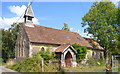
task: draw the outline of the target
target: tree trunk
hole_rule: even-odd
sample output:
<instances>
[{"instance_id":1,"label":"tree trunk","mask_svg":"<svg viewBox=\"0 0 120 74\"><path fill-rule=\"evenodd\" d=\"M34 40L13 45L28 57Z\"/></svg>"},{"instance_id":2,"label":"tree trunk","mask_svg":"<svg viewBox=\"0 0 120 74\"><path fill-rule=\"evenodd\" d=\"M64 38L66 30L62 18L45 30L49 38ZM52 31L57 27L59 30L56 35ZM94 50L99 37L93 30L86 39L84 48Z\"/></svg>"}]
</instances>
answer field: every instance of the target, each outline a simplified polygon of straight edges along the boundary
<instances>
[{"instance_id":1,"label":"tree trunk","mask_svg":"<svg viewBox=\"0 0 120 74\"><path fill-rule=\"evenodd\" d=\"M108 55L108 50L109 49L105 48L105 55L106 65L107 65L109 60Z\"/></svg>"}]
</instances>

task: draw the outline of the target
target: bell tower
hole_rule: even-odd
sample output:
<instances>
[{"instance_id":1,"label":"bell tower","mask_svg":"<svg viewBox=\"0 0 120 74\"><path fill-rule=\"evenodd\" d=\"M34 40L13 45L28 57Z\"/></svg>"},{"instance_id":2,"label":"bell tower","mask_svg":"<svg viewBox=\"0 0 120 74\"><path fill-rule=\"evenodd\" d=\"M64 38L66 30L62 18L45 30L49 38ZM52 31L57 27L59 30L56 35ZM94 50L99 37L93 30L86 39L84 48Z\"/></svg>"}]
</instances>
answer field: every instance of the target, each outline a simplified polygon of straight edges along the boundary
<instances>
[{"instance_id":1,"label":"bell tower","mask_svg":"<svg viewBox=\"0 0 120 74\"><path fill-rule=\"evenodd\" d=\"M31 6L29 2L27 9L25 11L24 18L24 22L27 23L33 23L32 20L34 17L33 11Z\"/></svg>"}]
</instances>

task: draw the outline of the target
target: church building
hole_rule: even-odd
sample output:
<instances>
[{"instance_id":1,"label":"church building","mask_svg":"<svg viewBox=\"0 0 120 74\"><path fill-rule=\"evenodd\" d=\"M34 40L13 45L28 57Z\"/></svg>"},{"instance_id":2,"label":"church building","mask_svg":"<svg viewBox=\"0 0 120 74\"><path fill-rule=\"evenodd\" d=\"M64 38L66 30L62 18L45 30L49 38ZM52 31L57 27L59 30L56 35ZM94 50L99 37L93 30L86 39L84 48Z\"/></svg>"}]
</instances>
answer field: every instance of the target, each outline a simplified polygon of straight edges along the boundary
<instances>
[{"instance_id":1,"label":"church building","mask_svg":"<svg viewBox=\"0 0 120 74\"><path fill-rule=\"evenodd\" d=\"M35 24L33 24L32 20L34 17L33 11L30 4L29 3L28 7L25 12L24 17L25 20L24 21L21 25L20 31L18 36L15 48L16 48L15 51L15 55L16 61L20 61L26 59L27 57L31 57L33 56L40 51L42 51L46 52L47 49L49 49L51 55L52 51L53 52L56 54L57 58L61 60L62 66L67 66L66 62L67 63L71 63L71 66L75 67L77 63L76 62L76 56L77 52L72 46L72 44L76 43L82 46L86 46L88 51L90 52L87 52L86 58L92 56L92 53L97 51L99 53L94 53L95 56L95 54L97 55L101 54L103 57L103 48L94 49L92 45L84 38L82 37L77 33L69 31L56 29L42 26Z\"/></svg>"}]
</instances>

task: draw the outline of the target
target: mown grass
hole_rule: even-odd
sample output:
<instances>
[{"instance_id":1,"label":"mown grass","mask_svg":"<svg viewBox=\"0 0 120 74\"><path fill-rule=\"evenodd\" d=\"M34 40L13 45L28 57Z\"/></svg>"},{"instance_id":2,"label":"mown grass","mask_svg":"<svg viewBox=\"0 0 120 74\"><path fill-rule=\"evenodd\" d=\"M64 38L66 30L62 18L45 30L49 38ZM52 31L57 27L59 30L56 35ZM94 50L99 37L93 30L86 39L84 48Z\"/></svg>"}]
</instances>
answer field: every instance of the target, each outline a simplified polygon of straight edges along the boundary
<instances>
[{"instance_id":1,"label":"mown grass","mask_svg":"<svg viewBox=\"0 0 120 74\"><path fill-rule=\"evenodd\" d=\"M0 63L0 66L2 66L6 65L6 63Z\"/></svg>"},{"instance_id":2,"label":"mown grass","mask_svg":"<svg viewBox=\"0 0 120 74\"><path fill-rule=\"evenodd\" d=\"M104 66L82 66L81 64L81 66L73 68L67 68L65 67L63 68L65 72L105 72L106 67Z\"/></svg>"},{"instance_id":3,"label":"mown grass","mask_svg":"<svg viewBox=\"0 0 120 74\"><path fill-rule=\"evenodd\" d=\"M115 68L114 66L113 71L114 72L118 72L119 71L120 73L120 68Z\"/></svg>"},{"instance_id":4,"label":"mown grass","mask_svg":"<svg viewBox=\"0 0 120 74\"><path fill-rule=\"evenodd\" d=\"M0 58L0 66L6 65L6 64L3 59L4 58Z\"/></svg>"}]
</instances>

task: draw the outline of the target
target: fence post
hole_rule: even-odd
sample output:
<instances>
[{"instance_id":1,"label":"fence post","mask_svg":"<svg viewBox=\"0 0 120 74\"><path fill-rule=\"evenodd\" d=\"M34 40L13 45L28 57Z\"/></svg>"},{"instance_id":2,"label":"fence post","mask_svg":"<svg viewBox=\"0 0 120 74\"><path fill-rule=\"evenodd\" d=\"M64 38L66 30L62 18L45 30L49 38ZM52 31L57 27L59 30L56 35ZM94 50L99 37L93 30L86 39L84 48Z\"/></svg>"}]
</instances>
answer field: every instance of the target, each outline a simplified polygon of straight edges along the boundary
<instances>
[{"instance_id":1,"label":"fence post","mask_svg":"<svg viewBox=\"0 0 120 74\"><path fill-rule=\"evenodd\" d=\"M60 67L62 71L62 60L60 60Z\"/></svg>"},{"instance_id":2,"label":"fence post","mask_svg":"<svg viewBox=\"0 0 120 74\"><path fill-rule=\"evenodd\" d=\"M115 57L115 73L116 71L116 55Z\"/></svg>"},{"instance_id":3,"label":"fence post","mask_svg":"<svg viewBox=\"0 0 120 74\"><path fill-rule=\"evenodd\" d=\"M112 73L113 71L113 55L112 57Z\"/></svg>"},{"instance_id":4,"label":"fence post","mask_svg":"<svg viewBox=\"0 0 120 74\"><path fill-rule=\"evenodd\" d=\"M49 60L49 66L51 66L51 60Z\"/></svg>"},{"instance_id":5,"label":"fence post","mask_svg":"<svg viewBox=\"0 0 120 74\"><path fill-rule=\"evenodd\" d=\"M42 59L42 72L44 72L44 61Z\"/></svg>"}]
</instances>

